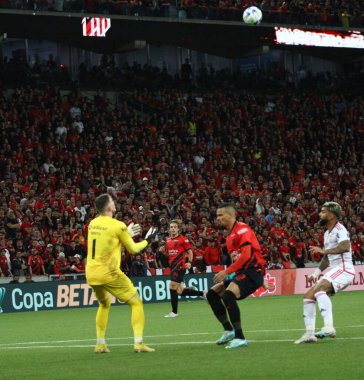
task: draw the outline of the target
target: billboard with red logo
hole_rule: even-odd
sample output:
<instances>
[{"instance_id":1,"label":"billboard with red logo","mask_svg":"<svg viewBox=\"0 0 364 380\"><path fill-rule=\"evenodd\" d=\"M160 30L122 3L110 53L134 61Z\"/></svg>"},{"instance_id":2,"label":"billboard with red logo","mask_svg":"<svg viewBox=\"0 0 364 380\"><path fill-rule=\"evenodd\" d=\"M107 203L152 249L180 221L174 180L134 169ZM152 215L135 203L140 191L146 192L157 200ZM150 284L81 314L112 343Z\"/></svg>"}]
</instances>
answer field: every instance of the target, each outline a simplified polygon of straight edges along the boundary
<instances>
[{"instance_id":1,"label":"billboard with red logo","mask_svg":"<svg viewBox=\"0 0 364 380\"><path fill-rule=\"evenodd\" d=\"M307 278L316 268L305 268L303 269L270 270L269 269L265 277L266 281L270 282L273 288L274 289L267 290L262 287L257 290L252 296L255 297L277 295L304 294L307 290L313 286L313 282ZM364 290L364 264L359 266L355 266L355 277L352 284L343 291L349 291ZM320 279L323 275L321 273Z\"/></svg>"}]
</instances>

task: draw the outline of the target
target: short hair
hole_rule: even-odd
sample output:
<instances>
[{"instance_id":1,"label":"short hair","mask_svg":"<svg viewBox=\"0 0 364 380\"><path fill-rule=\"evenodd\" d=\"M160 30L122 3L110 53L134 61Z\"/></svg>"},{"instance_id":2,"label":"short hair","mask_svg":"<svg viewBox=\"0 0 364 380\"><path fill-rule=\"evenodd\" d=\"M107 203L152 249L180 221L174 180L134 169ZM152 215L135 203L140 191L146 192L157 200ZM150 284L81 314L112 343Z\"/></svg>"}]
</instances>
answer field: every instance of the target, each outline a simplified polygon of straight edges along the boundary
<instances>
[{"instance_id":1,"label":"short hair","mask_svg":"<svg viewBox=\"0 0 364 380\"><path fill-rule=\"evenodd\" d=\"M106 207L110 201L110 195L108 194L100 194L95 200L95 207L98 213L102 213L105 211Z\"/></svg>"},{"instance_id":2,"label":"short hair","mask_svg":"<svg viewBox=\"0 0 364 380\"><path fill-rule=\"evenodd\" d=\"M169 225L173 224L177 224L179 230L183 229L182 228L182 221L178 219L174 219L170 221Z\"/></svg>"},{"instance_id":3,"label":"short hair","mask_svg":"<svg viewBox=\"0 0 364 380\"><path fill-rule=\"evenodd\" d=\"M322 207L324 207L326 208L338 218L336 219L340 219L341 217L342 208L341 207L338 203L334 202L325 202Z\"/></svg>"},{"instance_id":4,"label":"short hair","mask_svg":"<svg viewBox=\"0 0 364 380\"><path fill-rule=\"evenodd\" d=\"M229 203L224 203L220 204L217 208L218 209L223 209L227 210L227 211L235 216L236 214L236 210L233 205L232 205Z\"/></svg>"}]
</instances>

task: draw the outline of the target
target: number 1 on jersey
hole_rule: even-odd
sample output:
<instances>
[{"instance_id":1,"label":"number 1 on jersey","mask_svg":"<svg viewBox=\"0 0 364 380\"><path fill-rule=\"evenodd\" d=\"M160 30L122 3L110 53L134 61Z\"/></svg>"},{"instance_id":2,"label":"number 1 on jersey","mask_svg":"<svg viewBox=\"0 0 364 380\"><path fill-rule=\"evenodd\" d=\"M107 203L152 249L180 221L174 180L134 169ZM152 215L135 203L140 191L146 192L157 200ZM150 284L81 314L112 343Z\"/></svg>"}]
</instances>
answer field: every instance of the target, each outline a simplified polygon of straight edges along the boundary
<instances>
[{"instance_id":1,"label":"number 1 on jersey","mask_svg":"<svg viewBox=\"0 0 364 380\"><path fill-rule=\"evenodd\" d=\"M96 239L93 239L92 246L92 259L95 259L96 249Z\"/></svg>"}]
</instances>

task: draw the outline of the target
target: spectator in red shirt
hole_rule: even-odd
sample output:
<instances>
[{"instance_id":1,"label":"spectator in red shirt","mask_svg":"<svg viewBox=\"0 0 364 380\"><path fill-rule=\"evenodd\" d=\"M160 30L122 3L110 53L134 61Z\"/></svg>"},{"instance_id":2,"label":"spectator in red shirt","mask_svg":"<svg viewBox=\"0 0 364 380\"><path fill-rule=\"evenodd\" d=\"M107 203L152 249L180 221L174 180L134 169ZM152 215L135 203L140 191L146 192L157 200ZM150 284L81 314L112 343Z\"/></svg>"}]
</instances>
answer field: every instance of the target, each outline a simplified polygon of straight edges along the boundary
<instances>
[{"instance_id":1,"label":"spectator in red shirt","mask_svg":"<svg viewBox=\"0 0 364 380\"><path fill-rule=\"evenodd\" d=\"M8 277L12 276L12 275L9 264L8 258L6 254L6 248L5 250L4 248L0 250L0 276Z\"/></svg>"},{"instance_id":2,"label":"spectator in red shirt","mask_svg":"<svg viewBox=\"0 0 364 380\"><path fill-rule=\"evenodd\" d=\"M45 269L44 266L44 262L42 258L38 253L37 249L36 248L32 248L31 254L28 258L28 270L31 275L36 275L34 276L42 275L46 275Z\"/></svg>"},{"instance_id":3,"label":"spectator in red shirt","mask_svg":"<svg viewBox=\"0 0 364 380\"><path fill-rule=\"evenodd\" d=\"M206 248L205 246L204 253L204 260L207 266L208 265L218 265L220 262L220 251L216 246L216 242L213 240L208 240L208 244Z\"/></svg>"},{"instance_id":4,"label":"spectator in red shirt","mask_svg":"<svg viewBox=\"0 0 364 380\"><path fill-rule=\"evenodd\" d=\"M284 238L282 244L279 248L281 257L282 259L282 263L285 269L290 269L291 267L291 250L288 243L288 239L286 238Z\"/></svg>"},{"instance_id":5,"label":"spectator in red shirt","mask_svg":"<svg viewBox=\"0 0 364 380\"><path fill-rule=\"evenodd\" d=\"M54 269L56 275L57 274L65 274L70 273L70 264L67 258L66 257L64 252L60 252L57 257L57 258Z\"/></svg>"},{"instance_id":6,"label":"spectator in red shirt","mask_svg":"<svg viewBox=\"0 0 364 380\"><path fill-rule=\"evenodd\" d=\"M73 258L71 267L70 268L71 272L76 273L84 273L85 271L85 264L83 260L81 255L76 254Z\"/></svg>"}]
</instances>

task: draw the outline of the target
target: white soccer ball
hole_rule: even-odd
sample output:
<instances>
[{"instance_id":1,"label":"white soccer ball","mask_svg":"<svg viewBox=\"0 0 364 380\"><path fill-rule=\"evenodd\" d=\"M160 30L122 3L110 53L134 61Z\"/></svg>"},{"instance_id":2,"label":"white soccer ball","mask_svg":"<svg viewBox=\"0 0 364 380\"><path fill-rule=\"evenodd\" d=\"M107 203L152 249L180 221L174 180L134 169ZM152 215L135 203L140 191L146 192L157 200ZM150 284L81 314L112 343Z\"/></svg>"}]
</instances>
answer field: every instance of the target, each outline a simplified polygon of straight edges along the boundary
<instances>
[{"instance_id":1,"label":"white soccer ball","mask_svg":"<svg viewBox=\"0 0 364 380\"><path fill-rule=\"evenodd\" d=\"M252 6L248 8L243 12L243 21L248 24L251 25L256 25L260 23L262 19L262 12L259 8L255 6Z\"/></svg>"}]
</instances>

